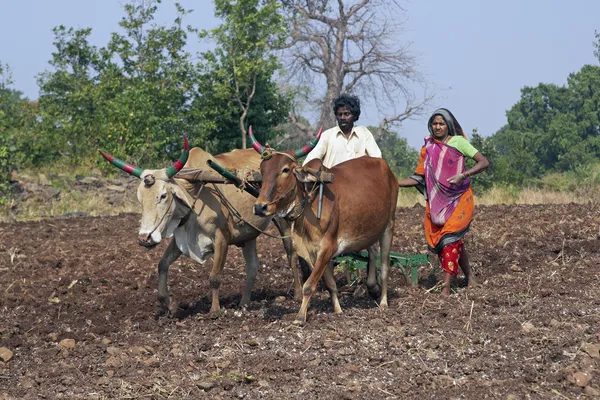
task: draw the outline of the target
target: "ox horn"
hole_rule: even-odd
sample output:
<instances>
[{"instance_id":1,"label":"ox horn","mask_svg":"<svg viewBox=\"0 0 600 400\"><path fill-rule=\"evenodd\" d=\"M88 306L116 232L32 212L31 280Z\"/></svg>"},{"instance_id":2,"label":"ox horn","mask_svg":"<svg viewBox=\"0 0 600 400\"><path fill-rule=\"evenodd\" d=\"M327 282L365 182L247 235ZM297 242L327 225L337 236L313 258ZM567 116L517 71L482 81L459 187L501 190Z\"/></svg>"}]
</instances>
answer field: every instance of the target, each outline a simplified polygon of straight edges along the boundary
<instances>
[{"instance_id":1,"label":"ox horn","mask_svg":"<svg viewBox=\"0 0 600 400\"><path fill-rule=\"evenodd\" d=\"M294 156L297 158L303 157L307 155L317 144L321 136L323 130L322 131L322 127L317 134L316 138L312 139L309 143L310 144L306 145L299 149L294 150Z\"/></svg>"},{"instance_id":2,"label":"ox horn","mask_svg":"<svg viewBox=\"0 0 600 400\"><path fill-rule=\"evenodd\" d=\"M309 144L304 146L300 149L294 150L294 154L296 158L299 158L307 155L317 144L321 136L322 132L322 127L318 133L316 138L312 139ZM252 147L262 156L269 150L257 141L253 134L251 125L248 133Z\"/></svg>"},{"instance_id":3,"label":"ox horn","mask_svg":"<svg viewBox=\"0 0 600 400\"><path fill-rule=\"evenodd\" d=\"M262 157L267 149L268 148L264 146L259 142L257 140L253 134L252 126L250 126L248 132L248 138L249 136L251 146L252 146Z\"/></svg>"},{"instance_id":4,"label":"ox horn","mask_svg":"<svg viewBox=\"0 0 600 400\"><path fill-rule=\"evenodd\" d=\"M118 168L138 178L141 178L141 175L144 170L140 168L127 163L101 150L99 150L102 156L109 162ZM189 154L189 147L187 137L188 136L184 135L184 150L178 161L173 165L166 170L166 174L168 178L170 178L175 175L178 171L182 169L188 158Z\"/></svg>"},{"instance_id":5,"label":"ox horn","mask_svg":"<svg viewBox=\"0 0 600 400\"><path fill-rule=\"evenodd\" d=\"M176 162L166 170L166 174L168 178L173 177L177 172L181 170L187 161L189 156L189 149L188 140L186 135L184 135L184 148L183 152L177 162Z\"/></svg>"}]
</instances>

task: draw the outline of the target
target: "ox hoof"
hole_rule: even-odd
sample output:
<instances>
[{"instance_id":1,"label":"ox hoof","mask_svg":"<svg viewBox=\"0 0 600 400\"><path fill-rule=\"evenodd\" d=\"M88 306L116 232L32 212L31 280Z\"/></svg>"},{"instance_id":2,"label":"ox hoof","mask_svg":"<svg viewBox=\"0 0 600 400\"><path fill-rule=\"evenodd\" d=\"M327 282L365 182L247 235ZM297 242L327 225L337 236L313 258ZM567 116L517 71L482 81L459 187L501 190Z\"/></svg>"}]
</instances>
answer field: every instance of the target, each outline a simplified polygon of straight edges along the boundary
<instances>
[{"instance_id":1,"label":"ox hoof","mask_svg":"<svg viewBox=\"0 0 600 400\"><path fill-rule=\"evenodd\" d=\"M250 300L248 299L244 300L243 298L238 305L239 308L245 310L247 309L250 304Z\"/></svg>"},{"instance_id":2,"label":"ox hoof","mask_svg":"<svg viewBox=\"0 0 600 400\"><path fill-rule=\"evenodd\" d=\"M378 284L371 288L368 288L368 292L371 298L376 300L380 298L381 294L381 286Z\"/></svg>"},{"instance_id":3,"label":"ox hoof","mask_svg":"<svg viewBox=\"0 0 600 400\"><path fill-rule=\"evenodd\" d=\"M298 326L302 326L304 325L306 321L304 320L299 319L295 319L292 323L293 325Z\"/></svg>"},{"instance_id":4,"label":"ox hoof","mask_svg":"<svg viewBox=\"0 0 600 400\"><path fill-rule=\"evenodd\" d=\"M156 313L156 318L165 317L170 318L170 319L175 317L177 311L177 307L173 307L165 305L160 305Z\"/></svg>"}]
</instances>

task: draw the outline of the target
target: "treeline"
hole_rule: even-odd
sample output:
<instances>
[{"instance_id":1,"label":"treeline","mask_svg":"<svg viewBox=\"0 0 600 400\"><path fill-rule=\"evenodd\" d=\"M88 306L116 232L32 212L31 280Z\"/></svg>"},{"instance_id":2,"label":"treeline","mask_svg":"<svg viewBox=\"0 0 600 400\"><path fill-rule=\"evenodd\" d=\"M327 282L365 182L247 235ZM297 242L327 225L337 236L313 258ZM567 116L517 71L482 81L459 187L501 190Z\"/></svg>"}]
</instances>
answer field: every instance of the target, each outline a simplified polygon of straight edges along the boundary
<instances>
[{"instance_id":1,"label":"treeline","mask_svg":"<svg viewBox=\"0 0 600 400\"><path fill-rule=\"evenodd\" d=\"M27 100L13 85L9 66L0 62L0 191L6 196L10 170L22 168L34 168L55 163L105 167L96 150L100 147L136 165L158 168L177 158L181 150L183 133L187 134L193 144L216 154L244 146L245 131L251 124L258 139L281 148L295 147L305 139L294 132L305 121L294 108L308 88L292 85L282 68L282 60L276 55L291 35L287 26L298 26L298 16L290 23L281 9L283 3L273 0L214 0L216 14L223 23L211 32L197 29L183 23L190 12L177 5L177 18L168 26L156 25L153 21L160 1L141 2L134 0L124 6L125 14L120 23L121 31L113 34L104 47L90 45L91 29L76 29L60 26L54 29L55 50L49 63L51 69L38 75L39 99ZM477 176L477 188L485 189L497 184L520 186L536 184L549 173L583 171L600 156L600 66L585 65L580 71L570 75L566 87L548 84L522 88L521 100L507 112L508 124L490 137L473 134L470 141L490 159L491 166L488 173ZM386 158L398 176L409 176L414 167L419 153L387 125L372 128ZM213 40L215 50L193 55L186 50L188 42L199 38ZM600 37L596 34L595 53L598 57Z\"/></svg>"},{"instance_id":2,"label":"treeline","mask_svg":"<svg viewBox=\"0 0 600 400\"><path fill-rule=\"evenodd\" d=\"M117 156L126 157L137 163L150 164L176 158L182 147L182 134L186 133L194 143L216 153L240 147L239 121L244 99L243 92L250 89L255 92L245 123L254 125L258 137L265 141L275 134L275 129L286 117L290 99L278 89L272 77L280 66L278 60L266 53L267 48L248 44L243 50L253 53L246 59L261 58L254 66L236 65L220 48L198 55L198 60L185 50L189 35L205 37L214 36L217 43L224 37L225 25L215 32L199 32L192 28L184 28L182 20L188 12L178 6L178 17L171 26L157 26L152 23L159 2L132 2L125 5L126 16L119 22L123 33L114 33L106 47L95 47L88 42L92 29L76 29L60 26L54 29L56 49L49 63L52 69L39 75L39 99L35 101L21 100L21 94L10 87L10 73L5 64L2 68L1 107L7 114L3 119L3 136L13 152L13 161L16 165L37 166L68 158L73 163L80 163L94 157L98 148L107 148ZM255 18L267 18L268 6L255 11ZM237 74L238 81L234 83L235 68L250 70ZM274 36L266 31L263 37ZM250 31L253 26L242 27Z\"/></svg>"},{"instance_id":3,"label":"treeline","mask_svg":"<svg viewBox=\"0 0 600 400\"><path fill-rule=\"evenodd\" d=\"M508 123L492 136L484 138L475 134L472 141L490 160L490 169L485 177L484 186L489 187L493 184L508 184L520 187L526 185L538 185L542 177L557 173L571 173L574 181L589 176L588 169L600 160L600 65L585 65L577 72L569 75L566 86L540 83L537 87L524 87L521 91L521 98L507 113Z\"/></svg>"}]
</instances>

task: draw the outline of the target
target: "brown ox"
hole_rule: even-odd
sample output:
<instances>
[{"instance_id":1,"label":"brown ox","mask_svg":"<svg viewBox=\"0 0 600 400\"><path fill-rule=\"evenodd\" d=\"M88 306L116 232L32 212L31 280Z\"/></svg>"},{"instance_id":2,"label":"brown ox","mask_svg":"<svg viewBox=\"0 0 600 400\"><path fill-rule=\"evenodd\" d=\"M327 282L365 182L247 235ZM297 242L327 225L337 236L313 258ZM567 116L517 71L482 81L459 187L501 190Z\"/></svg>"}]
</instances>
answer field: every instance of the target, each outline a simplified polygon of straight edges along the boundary
<instances>
[{"instance_id":1,"label":"brown ox","mask_svg":"<svg viewBox=\"0 0 600 400\"><path fill-rule=\"evenodd\" d=\"M260 194L254 205L255 214L265 216L277 215L294 222L292 230L293 244L298 256L310 264L313 269L303 288L303 301L296 318L299 323L305 322L310 299L317 287L318 281L323 276L331 296L334 312L341 313L332 266L331 259L343 253L358 251L369 247L369 256L367 286L371 295L375 297L380 295L380 308L387 308L387 282L398 189L397 179L383 159L365 156L340 163L327 171L334 174L334 182L326 185L323 192L322 217L317 219L318 200L314 201L319 172L320 160L313 160L301 168L294 153L271 151L271 154L265 154L261 163L262 183ZM379 285L376 274L376 251L370 247L379 240L382 264Z\"/></svg>"},{"instance_id":2,"label":"brown ox","mask_svg":"<svg viewBox=\"0 0 600 400\"><path fill-rule=\"evenodd\" d=\"M217 316L220 310L219 301L220 278L229 245L241 246L246 263L246 280L240 306L249 304L252 287L258 270L258 261L256 249L256 239L267 227L271 219L260 218L252 214L254 197L230 184L206 184L179 179L175 175L185 164L185 168L206 168L206 161L213 160L226 168L247 169L258 169L261 160L254 150L235 150L229 153L213 156L199 148L194 148L188 153L186 138L184 153L178 162L168 169L146 170L129 165L103 152L103 156L115 166L141 179L137 194L142 210L138 240L140 245L151 248L155 246L164 238L173 237L158 264L158 298L164 311L171 315L177 307L172 307L167 285L169 266L183 254L201 264L214 254L213 264L209 277L212 296L211 316ZM273 221L282 235L289 237L283 241L294 276L296 296L300 297L301 285L289 235L289 223L276 217Z\"/></svg>"}]
</instances>

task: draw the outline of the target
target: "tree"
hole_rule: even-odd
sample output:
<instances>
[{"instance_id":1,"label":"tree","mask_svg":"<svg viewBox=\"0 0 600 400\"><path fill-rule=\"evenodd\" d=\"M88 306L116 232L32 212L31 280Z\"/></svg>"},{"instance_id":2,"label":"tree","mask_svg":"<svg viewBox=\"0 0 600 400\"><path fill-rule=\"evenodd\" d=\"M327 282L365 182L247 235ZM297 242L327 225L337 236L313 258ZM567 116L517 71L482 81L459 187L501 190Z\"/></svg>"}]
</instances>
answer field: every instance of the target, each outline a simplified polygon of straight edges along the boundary
<instances>
[{"instance_id":1,"label":"tree","mask_svg":"<svg viewBox=\"0 0 600 400\"><path fill-rule=\"evenodd\" d=\"M159 26L152 24L160 0L135 0L125 5L126 16L119 22L125 34L114 33L106 49L102 49L103 64L100 69L100 79L104 104L102 120L105 127L105 135L102 140L109 143L117 142L124 153L135 152L138 156L136 162L145 157L151 160L160 159L167 155L169 159L176 159L181 151L182 142L181 136L184 132L199 144L206 140L207 134L197 123L203 118L191 109L191 104L197 97L198 74L197 67L191 60L191 56L185 49L189 33L196 33L195 29L183 27L183 18L191 12L176 4L177 15L171 26Z\"/></svg>"},{"instance_id":2,"label":"tree","mask_svg":"<svg viewBox=\"0 0 600 400\"><path fill-rule=\"evenodd\" d=\"M597 58L600 63L600 32L596 31L595 32L595 37L596 41L593 43L595 50L594 49L594 54Z\"/></svg>"},{"instance_id":3,"label":"tree","mask_svg":"<svg viewBox=\"0 0 600 400\"><path fill-rule=\"evenodd\" d=\"M419 152L409 146L407 140L404 138L400 138L396 132L388 130L383 130L377 141L382 153L382 157L386 160L394 174L399 177L404 178L413 174L419 159ZM369 130L373 131L377 129L376 127L369 127Z\"/></svg>"},{"instance_id":4,"label":"tree","mask_svg":"<svg viewBox=\"0 0 600 400\"><path fill-rule=\"evenodd\" d=\"M40 114L46 136L52 139L52 146L60 150L61 154L70 154L74 163L94 154L98 147L108 148L116 155L138 163L142 160L150 162L178 157L182 146L181 134L186 133L198 142L205 138L205 132L197 126L202 116L192 114L189 106L197 95L197 70L185 48L189 31L182 27L182 18L190 12L177 5L177 17L171 26L151 25L160 0L133 0L123 6L127 15L121 19L122 33L113 33L107 47L97 48L87 42L92 29L74 29L61 26L54 29L56 50L50 63L54 70L40 75Z\"/></svg>"},{"instance_id":5,"label":"tree","mask_svg":"<svg viewBox=\"0 0 600 400\"><path fill-rule=\"evenodd\" d=\"M76 29L59 26L54 29L56 51L52 55L51 65L56 71L41 73L38 79L40 87L40 128L43 133L41 140L30 150L36 155L35 159L41 164L51 161L62 154L71 156L76 160L86 152L84 145L94 142L100 126L95 122L97 115L97 102L95 98L95 88L94 63L97 57L97 49L89 44L88 39L91 33L91 29Z\"/></svg>"},{"instance_id":6,"label":"tree","mask_svg":"<svg viewBox=\"0 0 600 400\"><path fill-rule=\"evenodd\" d=\"M9 66L0 62L0 204L4 203L10 194L10 175L11 171L16 165L16 161L19 155L17 144L18 138L27 125L29 113L29 101L22 98L22 93L11 88L13 83L12 78L12 74Z\"/></svg>"},{"instance_id":7,"label":"tree","mask_svg":"<svg viewBox=\"0 0 600 400\"><path fill-rule=\"evenodd\" d=\"M416 69L415 58L409 53L409 44L402 44L398 39L403 21L398 21L398 13L401 9L395 0L364 0L348 2L328 0L282 0L283 9L290 26L290 40L286 43L285 52L290 64L290 74L304 84L312 86L316 82L325 82L325 93L320 97L319 106L320 110L319 125L328 127L336 124L331 106L334 99L342 93L354 93L377 104L380 111L389 106L394 107L394 114L384 118L380 126L381 130L423 111L431 97L418 101L409 88L411 82L423 83ZM401 98L406 102L401 110L395 108Z\"/></svg>"},{"instance_id":8,"label":"tree","mask_svg":"<svg viewBox=\"0 0 600 400\"><path fill-rule=\"evenodd\" d=\"M205 63L198 107L219 112L212 120L220 122L213 127L221 141L228 136L232 126L228 122L228 118L236 119L240 140L235 140L228 145L240 143L242 148L246 148L247 127L250 123L256 128L260 138L270 137L274 132L272 128L283 121L287 113L289 101L278 89L273 80L274 75L280 67L280 62L272 53L273 47L280 47L284 40L285 30L282 17L278 11L280 6L276 0L214 0L216 15L225 21L218 27L210 31L202 31L200 38L210 37L216 41L217 46L215 50L203 54Z\"/></svg>"}]
</instances>

